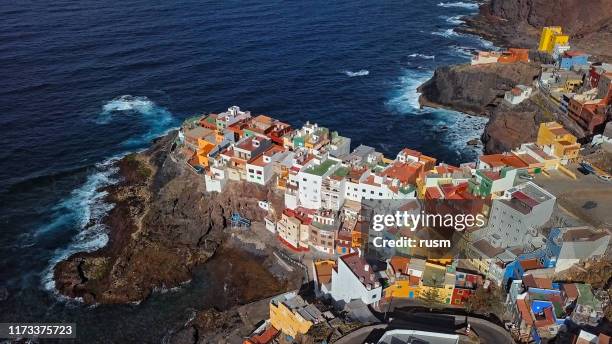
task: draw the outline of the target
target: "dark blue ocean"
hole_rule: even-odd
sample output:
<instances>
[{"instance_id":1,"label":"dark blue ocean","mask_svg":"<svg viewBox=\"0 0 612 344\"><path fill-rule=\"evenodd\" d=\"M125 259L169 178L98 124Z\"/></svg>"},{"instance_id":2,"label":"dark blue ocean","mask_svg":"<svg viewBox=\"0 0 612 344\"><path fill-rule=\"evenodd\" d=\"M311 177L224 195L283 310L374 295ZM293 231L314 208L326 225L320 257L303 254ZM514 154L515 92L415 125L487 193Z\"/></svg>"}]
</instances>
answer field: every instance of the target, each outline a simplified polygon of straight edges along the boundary
<instances>
[{"instance_id":1,"label":"dark blue ocean","mask_svg":"<svg viewBox=\"0 0 612 344\"><path fill-rule=\"evenodd\" d=\"M201 277L177 292L158 294L140 305L85 307L77 302L68 302L55 295L50 273L54 263L74 252L99 248L108 240L99 220L112 205L105 204L98 189L115 181L112 159L147 146L150 140L179 125L183 118L198 113L222 111L232 105L278 118L297 126L309 119L352 138L353 145L368 144L392 157L403 147L411 147L450 163L471 161L480 149L466 146L466 140L480 136L485 120L450 111L418 109L416 87L429 78L436 66L467 62L472 49L492 48L488 42L453 32L462 15L474 14L478 5L472 2L406 1L213 2L136 0L28 1L0 1L0 272L0 287L9 288L9 300L0 301L0 321L78 321L81 342L159 342L168 329L186 321L191 309L206 306L207 280Z\"/></svg>"}]
</instances>

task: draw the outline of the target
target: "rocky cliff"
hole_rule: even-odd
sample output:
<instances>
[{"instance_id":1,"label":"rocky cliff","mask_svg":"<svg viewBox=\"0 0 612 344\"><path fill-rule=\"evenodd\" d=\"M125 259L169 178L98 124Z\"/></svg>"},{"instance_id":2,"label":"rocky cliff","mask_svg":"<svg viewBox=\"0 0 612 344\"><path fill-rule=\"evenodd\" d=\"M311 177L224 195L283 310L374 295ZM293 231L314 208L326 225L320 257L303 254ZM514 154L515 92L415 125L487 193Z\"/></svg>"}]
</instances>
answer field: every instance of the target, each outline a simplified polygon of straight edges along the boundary
<instances>
[{"instance_id":1,"label":"rocky cliff","mask_svg":"<svg viewBox=\"0 0 612 344\"><path fill-rule=\"evenodd\" d=\"M562 26L565 32L570 35L570 42L573 47L585 50L604 59L612 57L612 0L592 0L588 1L576 0L491 0L481 6L478 15L472 18L468 18L465 25L461 31L479 35L493 41L501 46L511 46L537 48L541 28L545 26Z\"/></svg>"},{"instance_id":2,"label":"rocky cliff","mask_svg":"<svg viewBox=\"0 0 612 344\"><path fill-rule=\"evenodd\" d=\"M539 73L539 65L530 63L517 63L515 64L493 64L470 66L472 65L456 65L437 68L432 78L420 86L418 90L421 94L419 101L421 105L436 107L445 107L477 115L488 115L492 108L496 107L503 97L505 92L519 84L530 85Z\"/></svg>"},{"instance_id":3,"label":"rocky cliff","mask_svg":"<svg viewBox=\"0 0 612 344\"><path fill-rule=\"evenodd\" d=\"M510 106L503 102L504 93L519 84L530 85L539 72L539 66L535 63L515 63L517 64L458 65L441 67L436 70L432 78L418 88L421 93L419 101L422 106L439 107L452 109L476 115L487 116L489 120L481 138L486 153L494 153L508 151L517 147L522 143L532 141L536 138L539 123L549 119L535 101L526 101L517 106Z\"/></svg>"},{"instance_id":4,"label":"rocky cliff","mask_svg":"<svg viewBox=\"0 0 612 344\"><path fill-rule=\"evenodd\" d=\"M142 153L129 155L118 162L122 182L107 189L109 201L115 205L104 221L110 232L107 246L95 252L75 254L57 265L54 272L56 287L60 293L72 297L81 297L87 303L117 303L136 302L144 299L157 287L170 288L190 279L192 270L196 265L204 263L216 254L216 250L224 240L223 231L232 212L237 210L252 220L262 220L265 214L257 205L258 200L278 198L271 190L248 183L230 184L223 194L209 194L204 192L203 178L177 159L176 152L172 151L176 132L160 139L148 150Z\"/></svg>"}]
</instances>

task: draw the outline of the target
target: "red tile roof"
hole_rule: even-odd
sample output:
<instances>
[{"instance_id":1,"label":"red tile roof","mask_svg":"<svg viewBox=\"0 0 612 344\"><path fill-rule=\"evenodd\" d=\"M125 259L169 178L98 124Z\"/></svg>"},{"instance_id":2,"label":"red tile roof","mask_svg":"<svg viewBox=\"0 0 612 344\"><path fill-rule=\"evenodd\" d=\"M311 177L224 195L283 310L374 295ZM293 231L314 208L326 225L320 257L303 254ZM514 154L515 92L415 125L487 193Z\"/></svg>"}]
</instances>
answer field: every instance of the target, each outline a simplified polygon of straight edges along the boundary
<instances>
[{"instance_id":1,"label":"red tile roof","mask_svg":"<svg viewBox=\"0 0 612 344\"><path fill-rule=\"evenodd\" d=\"M529 325L533 325L533 319L530 311L526 301L525 299L517 299L516 302L517 307L521 315L522 320Z\"/></svg>"},{"instance_id":2,"label":"red tile roof","mask_svg":"<svg viewBox=\"0 0 612 344\"><path fill-rule=\"evenodd\" d=\"M543 266L537 259L533 258L531 259L519 260L519 263L525 272L526 271L536 269L543 268Z\"/></svg>"},{"instance_id":3,"label":"red tile roof","mask_svg":"<svg viewBox=\"0 0 612 344\"><path fill-rule=\"evenodd\" d=\"M398 179L402 183L414 183L419 172L422 169L423 165L419 163L415 162L407 163L395 162L382 171L380 175L385 176L392 178Z\"/></svg>"},{"instance_id":4,"label":"red tile roof","mask_svg":"<svg viewBox=\"0 0 612 344\"><path fill-rule=\"evenodd\" d=\"M402 274L407 274L408 269L409 265L410 259L406 257L397 256L393 256L390 260L390 264L393 270L393 272L397 273L399 272Z\"/></svg>"},{"instance_id":5,"label":"red tile roof","mask_svg":"<svg viewBox=\"0 0 612 344\"><path fill-rule=\"evenodd\" d=\"M376 282L372 268L366 261L362 256L361 258L357 252L356 252L354 253L347 254L339 257L360 280L363 280L363 285L370 284L374 287L374 283Z\"/></svg>"},{"instance_id":6,"label":"red tile roof","mask_svg":"<svg viewBox=\"0 0 612 344\"><path fill-rule=\"evenodd\" d=\"M267 329L258 335L253 336L245 340L244 343L253 344L267 344L271 342L278 335L279 331L272 326L269 326Z\"/></svg>"}]
</instances>

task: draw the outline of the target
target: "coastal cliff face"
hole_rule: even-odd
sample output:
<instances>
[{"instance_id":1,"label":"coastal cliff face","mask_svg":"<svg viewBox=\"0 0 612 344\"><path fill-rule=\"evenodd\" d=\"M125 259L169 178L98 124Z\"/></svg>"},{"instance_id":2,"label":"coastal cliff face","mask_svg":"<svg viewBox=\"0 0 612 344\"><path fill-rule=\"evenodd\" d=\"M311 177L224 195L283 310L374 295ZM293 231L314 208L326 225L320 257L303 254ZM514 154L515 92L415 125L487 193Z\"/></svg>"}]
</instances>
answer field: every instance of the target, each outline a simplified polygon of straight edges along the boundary
<instances>
[{"instance_id":1,"label":"coastal cliff face","mask_svg":"<svg viewBox=\"0 0 612 344\"><path fill-rule=\"evenodd\" d=\"M504 104L490 112L489 116L489 121L485 127L481 140L484 144L484 149L485 153L499 153L506 152L519 147L523 143L536 141L539 124L550 120L532 101L527 100L517 106L511 107Z\"/></svg>"},{"instance_id":2,"label":"coastal cliff face","mask_svg":"<svg viewBox=\"0 0 612 344\"><path fill-rule=\"evenodd\" d=\"M419 101L422 106L450 108L456 110L477 115L487 115L500 101L503 97L505 92L519 84L530 85L539 73L539 68L536 64L522 63L512 64L462 65L445 66L437 68L432 78L419 87L418 90L421 94Z\"/></svg>"},{"instance_id":3,"label":"coastal cliff face","mask_svg":"<svg viewBox=\"0 0 612 344\"><path fill-rule=\"evenodd\" d=\"M170 288L189 280L194 267L209 260L224 241L223 231L233 210L255 221L262 220L265 214L257 205L258 200L277 197L269 189L246 183L229 184L226 191L221 194L208 194L204 192L203 178L177 159L171 151L176 132L159 139L148 151L127 156L118 162L122 179L120 183L107 189L109 202L116 204L106 218L105 223L110 232L108 246L91 253L77 253L57 265L54 272L56 287L59 292L70 297L81 297L87 303L118 303L137 302L146 298L154 288Z\"/></svg>"},{"instance_id":4,"label":"coastal cliff face","mask_svg":"<svg viewBox=\"0 0 612 344\"><path fill-rule=\"evenodd\" d=\"M604 58L612 57L612 0L594 0L586 2L581 0L560 0L556 1L542 0L492 0L481 6L479 15L466 19L466 24L460 31L476 34L493 41L499 45L510 46L536 48L538 44L539 35L543 26L562 26L564 31L570 35L570 43L575 48L586 50L595 55Z\"/></svg>"},{"instance_id":5,"label":"coastal cliff face","mask_svg":"<svg viewBox=\"0 0 612 344\"><path fill-rule=\"evenodd\" d=\"M490 117L481 138L486 153L497 153L511 150L517 147L522 143L533 141L537 134L537 128L546 118L535 103L528 100L517 106L511 107L503 102L504 93L519 84L530 85L539 72L539 68L536 63L520 63L511 64L459 65L441 67L436 70L432 78L418 88L421 93L419 101L422 106L447 108L472 114Z\"/></svg>"}]
</instances>

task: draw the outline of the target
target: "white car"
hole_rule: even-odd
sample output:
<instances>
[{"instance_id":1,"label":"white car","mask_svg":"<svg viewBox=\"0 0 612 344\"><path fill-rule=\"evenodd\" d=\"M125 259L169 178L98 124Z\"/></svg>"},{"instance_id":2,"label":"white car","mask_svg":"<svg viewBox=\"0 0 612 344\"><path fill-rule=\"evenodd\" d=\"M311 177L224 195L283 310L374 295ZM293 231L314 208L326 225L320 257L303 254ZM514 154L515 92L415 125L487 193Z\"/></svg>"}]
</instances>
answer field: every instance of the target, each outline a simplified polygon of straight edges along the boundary
<instances>
[{"instance_id":1,"label":"white car","mask_svg":"<svg viewBox=\"0 0 612 344\"><path fill-rule=\"evenodd\" d=\"M612 176L608 175L598 175L598 178L603 180L606 181L612 181Z\"/></svg>"}]
</instances>

